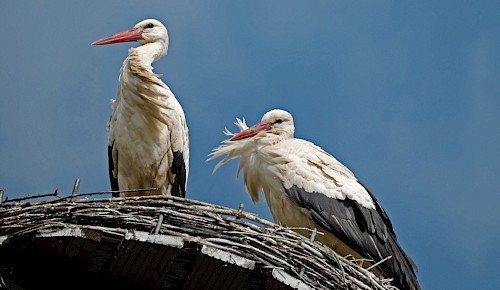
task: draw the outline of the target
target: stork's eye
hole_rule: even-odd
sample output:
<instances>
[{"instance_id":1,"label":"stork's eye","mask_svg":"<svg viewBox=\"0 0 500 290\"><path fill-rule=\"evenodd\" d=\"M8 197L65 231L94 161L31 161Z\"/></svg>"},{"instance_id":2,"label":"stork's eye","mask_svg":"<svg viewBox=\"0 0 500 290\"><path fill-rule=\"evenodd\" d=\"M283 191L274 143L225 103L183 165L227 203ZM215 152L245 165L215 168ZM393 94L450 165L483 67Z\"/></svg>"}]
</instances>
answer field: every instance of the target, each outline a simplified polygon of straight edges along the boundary
<instances>
[{"instance_id":1,"label":"stork's eye","mask_svg":"<svg viewBox=\"0 0 500 290\"><path fill-rule=\"evenodd\" d=\"M271 124L275 125L273 124L279 124L283 123L283 120L279 119L275 121Z\"/></svg>"},{"instance_id":2,"label":"stork's eye","mask_svg":"<svg viewBox=\"0 0 500 290\"><path fill-rule=\"evenodd\" d=\"M155 26L151 23L147 24L144 28L148 29L146 28L152 28Z\"/></svg>"}]
</instances>

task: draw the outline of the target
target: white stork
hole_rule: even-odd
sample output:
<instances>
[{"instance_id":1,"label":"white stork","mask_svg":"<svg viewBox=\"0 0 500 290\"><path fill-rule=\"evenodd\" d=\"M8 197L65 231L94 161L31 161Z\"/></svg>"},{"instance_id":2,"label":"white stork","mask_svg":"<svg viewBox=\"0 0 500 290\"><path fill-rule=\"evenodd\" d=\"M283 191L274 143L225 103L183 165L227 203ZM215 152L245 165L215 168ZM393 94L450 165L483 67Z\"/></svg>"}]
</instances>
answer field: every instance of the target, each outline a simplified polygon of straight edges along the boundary
<instances>
[{"instance_id":1,"label":"white stork","mask_svg":"<svg viewBox=\"0 0 500 290\"><path fill-rule=\"evenodd\" d=\"M282 110L272 110L264 115L260 123L248 128L244 121L237 119L236 124L241 132L235 135L226 129L225 134L232 137L212 152L209 160L226 155L215 167L214 172L222 165L231 159L240 158L237 174L243 169L245 187L254 203L259 200L259 190L263 190L266 200L275 222L289 227L314 228L325 235L318 235L318 240L327 245L343 256L351 255L357 258L369 259L375 263L387 259L378 265L374 272L387 278L394 278L393 285L403 289L420 289L415 273L416 267L412 260L399 245L390 220L382 207L371 193L359 182L351 171L332 156L313 143L300 139L294 138L294 124L291 114ZM308 232L298 232L307 236Z\"/></svg>"},{"instance_id":2,"label":"white stork","mask_svg":"<svg viewBox=\"0 0 500 290\"><path fill-rule=\"evenodd\" d=\"M95 41L91 45L103 45L115 43L137 41L142 45L129 50L128 56L123 63L120 74L117 96L112 102L112 111L108 124L108 149L109 171L112 191L151 188L158 188L158 191L134 192L121 193L121 196L150 195L169 195L185 197L186 185L189 168L189 147L188 130L183 109L167 85L160 80L158 75L154 73L151 64L167 54L169 41L167 29L159 20L148 19L138 23L132 28Z\"/></svg>"}]
</instances>

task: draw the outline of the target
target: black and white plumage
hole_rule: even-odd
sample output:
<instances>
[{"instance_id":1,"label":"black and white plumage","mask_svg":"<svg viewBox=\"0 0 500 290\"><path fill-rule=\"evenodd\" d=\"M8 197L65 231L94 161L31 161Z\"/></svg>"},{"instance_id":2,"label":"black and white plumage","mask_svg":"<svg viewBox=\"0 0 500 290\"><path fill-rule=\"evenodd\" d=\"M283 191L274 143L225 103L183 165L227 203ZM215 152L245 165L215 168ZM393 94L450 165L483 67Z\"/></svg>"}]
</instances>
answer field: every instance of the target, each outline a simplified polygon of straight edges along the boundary
<instances>
[{"instance_id":1,"label":"black and white plumage","mask_svg":"<svg viewBox=\"0 0 500 290\"><path fill-rule=\"evenodd\" d=\"M188 130L183 109L167 85L160 80L158 75L154 73L151 64L161 58L167 53L169 41L167 29L159 20L148 19L138 23L132 28L93 42L92 45L102 45L122 42L137 41L142 45L131 49L121 68L117 96L112 102L112 111L108 124L108 148L109 172L112 190L129 190L151 188L159 188L155 191L122 192L121 196L149 195L171 195L185 197L187 179L189 170L189 145Z\"/></svg>"},{"instance_id":2,"label":"black and white plumage","mask_svg":"<svg viewBox=\"0 0 500 290\"><path fill-rule=\"evenodd\" d=\"M315 228L325 235L318 235L317 239L342 255L351 255L357 258L371 259L375 263L392 256L374 269L375 274L381 274L386 278L394 278L393 285L403 289L420 289L415 273L416 267L413 261L398 244L391 222L386 213L373 195L359 182L351 171L332 156L311 142L294 138L294 124L291 114L282 110L272 110L264 115L261 122L249 128L239 118L236 123L241 132L233 134L226 129L226 135L233 136L212 152L210 160L226 155L215 167L214 172L222 165L233 158L240 158L237 174L243 169L245 188L254 202L259 201L259 190L263 191L268 205L275 222L291 227ZM307 236L306 231L300 233Z\"/></svg>"}]
</instances>

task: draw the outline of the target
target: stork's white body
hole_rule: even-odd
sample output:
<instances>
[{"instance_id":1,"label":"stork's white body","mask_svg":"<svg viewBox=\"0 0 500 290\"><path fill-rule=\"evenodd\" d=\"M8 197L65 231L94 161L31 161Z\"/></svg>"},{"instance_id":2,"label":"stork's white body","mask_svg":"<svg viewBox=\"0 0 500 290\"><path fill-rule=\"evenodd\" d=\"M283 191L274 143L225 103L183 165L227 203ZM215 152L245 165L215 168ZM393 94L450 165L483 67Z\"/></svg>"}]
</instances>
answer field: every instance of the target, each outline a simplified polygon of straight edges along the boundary
<instances>
[{"instance_id":1,"label":"stork's white body","mask_svg":"<svg viewBox=\"0 0 500 290\"><path fill-rule=\"evenodd\" d=\"M244 183L247 191L254 202L259 201L259 190L263 192L275 222L290 227L303 227L320 231L317 239L342 255L351 255L357 258L365 258L377 262L391 256L389 260L379 265L373 272L395 279L395 285L404 289L420 289L414 271L414 263L398 244L390 220L383 209L371 193L359 182L351 171L332 156L314 144L304 140L293 138L294 131L293 118L287 111L273 110L264 115L261 122L249 128L239 119L236 124L242 132L233 134L226 130L226 134L234 136L214 150L209 160L226 155L217 165L214 171L226 162L234 158L240 158L237 173L244 170ZM298 231L304 235L309 236L309 231Z\"/></svg>"},{"instance_id":2,"label":"stork's white body","mask_svg":"<svg viewBox=\"0 0 500 290\"><path fill-rule=\"evenodd\" d=\"M163 83L153 71L152 63L166 54L168 46L168 35L166 29L159 21L149 19L139 23L131 30L119 33L118 38L127 32L127 36L133 33L143 45L129 50L129 55L125 60L121 69L116 100L112 100L112 112L108 124L109 160L110 178L113 190L126 190L158 188L154 191L123 192L120 196L146 195L174 195L185 196L185 190L189 168L189 142L187 126L183 109L167 85ZM108 44L110 39L115 40L117 35L104 39L104 44Z\"/></svg>"},{"instance_id":3,"label":"stork's white body","mask_svg":"<svg viewBox=\"0 0 500 290\"><path fill-rule=\"evenodd\" d=\"M311 213L305 208L297 206L290 198L285 190L295 186L303 189L308 192L320 192L331 198L343 200L347 198L357 201L366 208L375 209L374 202L366 190L357 181L352 172L330 155L312 143L301 139L285 139L276 144L272 144L272 138L267 138L269 134L264 134L255 138L243 140L246 144L239 148L243 152L240 156L240 167L244 172L244 180L245 186L253 202L259 202L259 191L262 190L275 222L290 227L316 229L321 233L316 239L327 244L343 256L352 255L358 258L362 257L347 245L334 237L330 232L319 225L311 219ZM303 231L298 231L306 236L311 232ZM230 145L221 150L230 149Z\"/></svg>"}]
</instances>

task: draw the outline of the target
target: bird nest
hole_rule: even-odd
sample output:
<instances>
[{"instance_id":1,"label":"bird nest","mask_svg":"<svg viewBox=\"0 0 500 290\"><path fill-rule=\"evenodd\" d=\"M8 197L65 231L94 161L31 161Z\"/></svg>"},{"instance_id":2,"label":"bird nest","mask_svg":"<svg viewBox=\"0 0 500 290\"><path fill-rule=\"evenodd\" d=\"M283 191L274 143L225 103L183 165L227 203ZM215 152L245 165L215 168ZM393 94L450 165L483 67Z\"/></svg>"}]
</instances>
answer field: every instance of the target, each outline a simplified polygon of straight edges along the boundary
<instances>
[{"instance_id":1,"label":"bird nest","mask_svg":"<svg viewBox=\"0 0 500 290\"><path fill-rule=\"evenodd\" d=\"M199 201L175 197L147 196L120 198L89 198L101 193L90 193L34 202L26 202L26 198L0 202L0 247L10 241L20 237L34 235L42 231L58 230L78 227L83 229L123 235L131 231L138 231L176 237L184 241L218 249L255 262L255 269L280 269L312 289L395 289L390 284L390 280L381 280L368 270L359 266L360 262L349 257L341 257L332 250L298 234L289 228L281 226L260 218L255 214Z\"/></svg>"}]
</instances>

